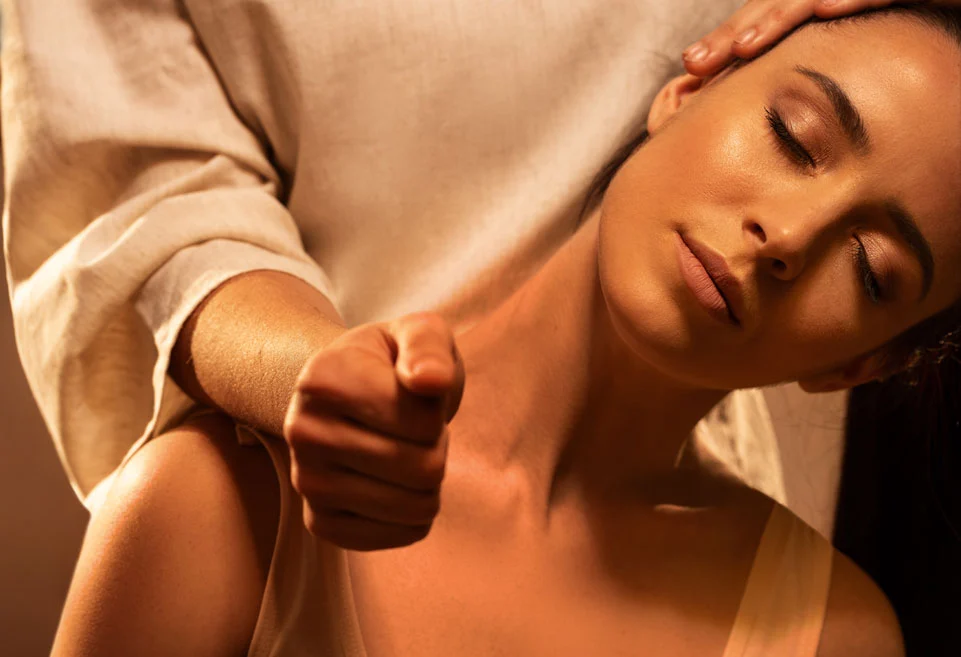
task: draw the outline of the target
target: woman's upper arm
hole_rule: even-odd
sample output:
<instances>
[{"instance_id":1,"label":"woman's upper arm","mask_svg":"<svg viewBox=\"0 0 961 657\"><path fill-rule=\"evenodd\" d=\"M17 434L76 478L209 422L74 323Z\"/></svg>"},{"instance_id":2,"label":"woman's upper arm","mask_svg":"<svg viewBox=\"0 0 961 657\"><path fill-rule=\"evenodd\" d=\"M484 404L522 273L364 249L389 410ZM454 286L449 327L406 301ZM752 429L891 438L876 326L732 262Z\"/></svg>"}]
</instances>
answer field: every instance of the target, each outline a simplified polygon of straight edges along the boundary
<instances>
[{"instance_id":1,"label":"woman's upper arm","mask_svg":"<svg viewBox=\"0 0 961 657\"><path fill-rule=\"evenodd\" d=\"M818 657L849 657L854 654L860 657L904 657L905 652L900 625L891 603L875 582L846 556L836 551L834 558L834 569Z\"/></svg>"},{"instance_id":2,"label":"woman's upper arm","mask_svg":"<svg viewBox=\"0 0 961 657\"><path fill-rule=\"evenodd\" d=\"M231 441L231 423L213 418L201 425L177 429L146 444L124 468L88 528L52 652L55 657L167 656L218 657L245 654L257 619L264 588L272 538L276 530L277 484L268 455L259 448L242 447ZM257 498L244 491L262 491Z\"/></svg>"}]
</instances>

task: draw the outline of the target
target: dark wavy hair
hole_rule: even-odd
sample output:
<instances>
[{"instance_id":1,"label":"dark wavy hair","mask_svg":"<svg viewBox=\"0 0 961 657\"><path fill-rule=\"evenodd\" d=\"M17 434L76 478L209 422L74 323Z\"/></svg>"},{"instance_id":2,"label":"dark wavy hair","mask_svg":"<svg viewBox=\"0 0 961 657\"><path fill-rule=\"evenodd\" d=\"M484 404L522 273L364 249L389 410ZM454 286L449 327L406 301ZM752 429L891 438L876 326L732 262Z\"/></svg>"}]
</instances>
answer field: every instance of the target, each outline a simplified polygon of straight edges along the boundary
<instances>
[{"instance_id":1,"label":"dark wavy hair","mask_svg":"<svg viewBox=\"0 0 961 657\"><path fill-rule=\"evenodd\" d=\"M911 385L927 386L932 376L937 376L937 366L946 358L957 358L961 350L961 299L943 311L915 325L896 337L884 347L883 368L889 375L898 374ZM899 16L920 22L938 30L953 39L961 51L961 9L913 5L903 5L870 10L861 13L834 19L812 19L798 27L796 31L818 23L830 29L847 24L865 22L885 17ZM591 182L582 207L581 220L599 204L619 169L647 140L649 135L646 129L641 129L629 142L621 146ZM748 63L743 60L737 60L730 65L736 69Z\"/></svg>"}]
</instances>

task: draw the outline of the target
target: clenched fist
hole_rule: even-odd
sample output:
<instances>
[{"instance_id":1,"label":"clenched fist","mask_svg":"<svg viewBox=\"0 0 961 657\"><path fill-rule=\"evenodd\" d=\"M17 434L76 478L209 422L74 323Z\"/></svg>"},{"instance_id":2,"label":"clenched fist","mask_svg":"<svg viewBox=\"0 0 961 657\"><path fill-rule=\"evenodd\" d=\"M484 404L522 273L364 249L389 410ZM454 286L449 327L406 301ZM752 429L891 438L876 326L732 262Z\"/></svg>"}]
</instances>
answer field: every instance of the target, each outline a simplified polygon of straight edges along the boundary
<instances>
[{"instance_id":1,"label":"clenched fist","mask_svg":"<svg viewBox=\"0 0 961 657\"><path fill-rule=\"evenodd\" d=\"M440 488L444 476L448 442L447 424L458 408L464 385L464 370L449 325L437 314L417 313L392 322L366 324L348 331L307 361L299 377L285 420L283 434L290 448L292 483L303 499L304 523L311 533L346 549L366 551L404 546L425 538L440 507Z\"/></svg>"}]
</instances>

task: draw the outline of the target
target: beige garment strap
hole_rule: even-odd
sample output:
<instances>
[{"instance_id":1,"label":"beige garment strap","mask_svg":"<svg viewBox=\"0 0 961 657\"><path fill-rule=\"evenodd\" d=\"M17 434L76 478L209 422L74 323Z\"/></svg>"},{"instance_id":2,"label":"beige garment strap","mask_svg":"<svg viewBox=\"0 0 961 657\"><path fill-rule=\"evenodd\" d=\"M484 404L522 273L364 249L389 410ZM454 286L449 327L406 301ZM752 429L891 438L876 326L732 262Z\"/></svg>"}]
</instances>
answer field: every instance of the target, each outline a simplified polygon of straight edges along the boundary
<instances>
[{"instance_id":1,"label":"beige garment strap","mask_svg":"<svg viewBox=\"0 0 961 657\"><path fill-rule=\"evenodd\" d=\"M261 607L247 657L366 657L361 631L353 597L346 553L343 549L313 537L304 528L300 500L290 482L290 464L286 444L281 440L267 438L255 429L238 423L235 429L240 444L262 444L270 455L280 484L280 512L278 530Z\"/></svg>"},{"instance_id":2,"label":"beige garment strap","mask_svg":"<svg viewBox=\"0 0 961 657\"><path fill-rule=\"evenodd\" d=\"M733 628L723 657L816 657L827 604L832 569L833 549L827 540L782 506L775 504L760 543Z\"/></svg>"}]
</instances>

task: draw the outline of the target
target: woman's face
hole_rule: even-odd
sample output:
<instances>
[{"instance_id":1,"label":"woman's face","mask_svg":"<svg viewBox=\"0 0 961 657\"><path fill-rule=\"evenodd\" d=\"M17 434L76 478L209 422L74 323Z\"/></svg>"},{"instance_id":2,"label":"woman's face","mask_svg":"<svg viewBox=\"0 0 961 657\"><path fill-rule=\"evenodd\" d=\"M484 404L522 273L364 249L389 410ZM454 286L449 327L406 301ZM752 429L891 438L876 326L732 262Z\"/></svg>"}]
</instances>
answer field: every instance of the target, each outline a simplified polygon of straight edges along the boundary
<instances>
[{"instance_id":1,"label":"woman's face","mask_svg":"<svg viewBox=\"0 0 961 657\"><path fill-rule=\"evenodd\" d=\"M961 69L958 46L937 30L902 17L881 17L866 22L806 27L757 60L698 89L695 78L676 79L658 96L649 122L653 137L620 169L603 200L599 240L599 273L607 305L619 333L647 362L691 385L722 389L756 386L792 380L854 384L878 374L870 354L912 325L947 307L961 296ZM706 272L719 281L737 319L733 321Z\"/></svg>"}]
</instances>

